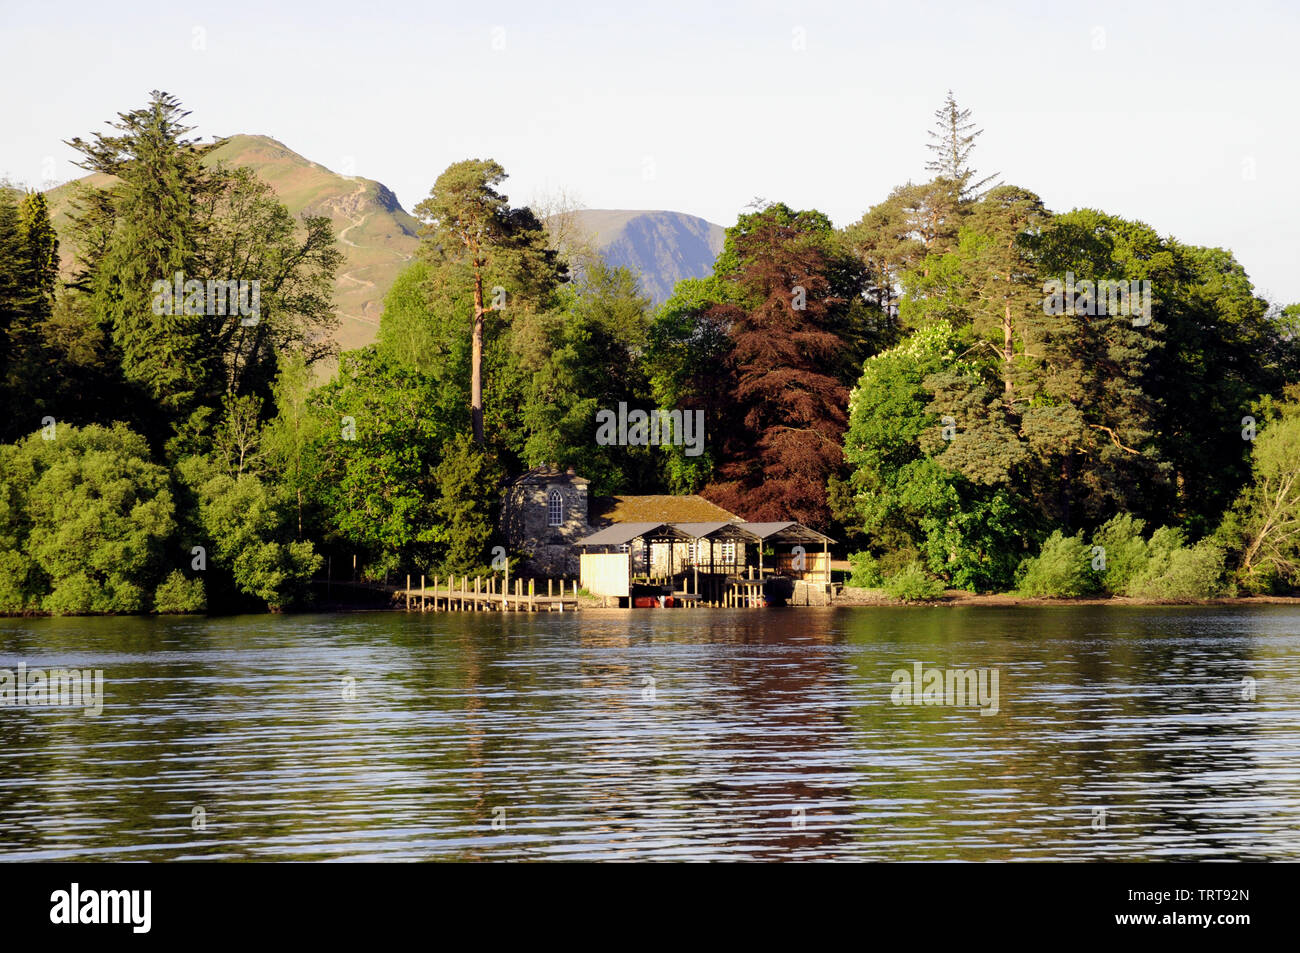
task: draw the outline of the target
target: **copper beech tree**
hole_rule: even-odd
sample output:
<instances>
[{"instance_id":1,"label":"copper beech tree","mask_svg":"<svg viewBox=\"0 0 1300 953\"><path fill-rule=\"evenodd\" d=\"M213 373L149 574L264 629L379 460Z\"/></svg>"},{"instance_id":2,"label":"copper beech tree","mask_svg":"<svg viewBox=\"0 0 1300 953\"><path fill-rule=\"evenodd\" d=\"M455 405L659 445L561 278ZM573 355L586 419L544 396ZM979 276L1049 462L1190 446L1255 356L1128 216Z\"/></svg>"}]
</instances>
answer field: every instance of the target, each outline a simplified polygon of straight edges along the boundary
<instances>
[{"instance_id":1,"label":"copper beech tree","mask_svg":"<svg viewBox=\"0 0 1300 953\"><path fill-rule=\"evenodd\" d=\"M717 273L735 286L737 303L715 304L709 317L728 326L731 347L725 363L729 373L720 430L709 439L717 441L717 471L704 494L722 506L754 520L795 519L813 526L828 526L831 516L827 500L827 479L842 466L842 438L847 422L848 383L862 358L865 272L852 258L838 250L829 221L819 212L795 212L783 205L773 205L743 218L730 233Z\"/></svg>"}]
</instances>

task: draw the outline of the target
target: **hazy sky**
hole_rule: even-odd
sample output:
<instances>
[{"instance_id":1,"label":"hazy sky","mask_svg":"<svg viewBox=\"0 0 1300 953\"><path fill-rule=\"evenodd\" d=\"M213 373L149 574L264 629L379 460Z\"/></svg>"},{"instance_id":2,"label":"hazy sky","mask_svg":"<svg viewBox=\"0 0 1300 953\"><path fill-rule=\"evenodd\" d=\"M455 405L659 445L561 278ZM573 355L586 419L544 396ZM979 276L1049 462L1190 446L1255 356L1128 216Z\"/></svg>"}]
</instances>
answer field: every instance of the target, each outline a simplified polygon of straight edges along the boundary
<instances>
[{"instance_id":1,"label":"hazy sky","mask_svg":"<svg viewBox=\"0 0 1300 953\"><path fill-rule=\"evenodd\" d=\"M1230 247L1267 298L1299 302L1300 127L1296 123L1298 3L909 3L838 3L620 2L586 5L546 2L162 2L126 4L0 0L0 80L3 84L0 174L31 185L76 177L64 139L87 134L160 87L183 99L201 136L267 133L315 162L385 182L408 209L424 197L440 170L461 157L493 157L511 174L505 190L519 203L561 186L592 208L671 208L726 225L755 196L823 209L840 225L854 221L898 183L925 178L927 129L949 86L984 129L974 165L1039 193L1050 208L1093 207L1143 221L1183 242Z\"/></svg>"}]
</instances>

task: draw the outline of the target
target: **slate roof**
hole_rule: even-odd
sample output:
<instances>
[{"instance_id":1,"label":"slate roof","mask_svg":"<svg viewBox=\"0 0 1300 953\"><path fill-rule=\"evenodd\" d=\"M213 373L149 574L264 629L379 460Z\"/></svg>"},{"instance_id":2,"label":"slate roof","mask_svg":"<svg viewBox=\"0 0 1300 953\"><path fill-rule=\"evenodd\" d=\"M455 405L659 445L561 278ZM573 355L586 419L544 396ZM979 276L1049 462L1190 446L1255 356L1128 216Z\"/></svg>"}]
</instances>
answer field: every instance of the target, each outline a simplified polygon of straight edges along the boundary
<instances>
[{"instance_id":1,"label":"slate roof","mask_svg":"<svg viewBox=\"0 0 1300 953\"><path fill-rule=\"evenodd\" d=\"M742 528L743 524L727 522L689 522L672 524L678 529L695 539L712 538L723 540L743 540L747 542L753 542L756 537Z\"/></svg>"},{"instance_id":2,"label":"slate roof","mask_svg":"<svg viewBox=\"0 0 1300 953\"><path fill-rule=\"evenodd\" d=\"M565 483L579 485L587 485L591 482L583 477L576 475L572 467L563 470L554 465L542 465L528 470L512 481L514 485Z\"/></svg>"},{"instance_id":3,"label":"slate roof","mask_svg":"<svg viewBox=\"0 0 1300 953\"><path fill-rule=\"evenodd\" d=\"M773 538L778 542L815 542L834 543L835 540L815 530L793 521L784 522L741 522L740 527L762 540Z\"/></svg>"},{"instance_id":4,"label":"slate roof","mask_svg":"<svg viewBox=\"0 0 1300 953\"><path fill-rule=\"evenodd\" d=\"M611 525L576 543L577 546L621 545L643 536L688 539L687 534L667 524L652 522L626 522Z\"/></svg>"}]
</instances>

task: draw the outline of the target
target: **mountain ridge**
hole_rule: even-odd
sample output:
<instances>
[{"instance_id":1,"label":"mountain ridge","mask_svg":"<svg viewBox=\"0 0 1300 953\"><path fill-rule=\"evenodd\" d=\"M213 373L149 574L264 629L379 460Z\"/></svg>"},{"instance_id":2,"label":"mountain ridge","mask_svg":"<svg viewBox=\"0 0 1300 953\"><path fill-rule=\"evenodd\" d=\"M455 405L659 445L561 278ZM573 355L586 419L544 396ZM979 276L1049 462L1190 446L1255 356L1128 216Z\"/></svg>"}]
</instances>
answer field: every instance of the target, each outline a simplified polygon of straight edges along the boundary
<instances>
[{"instance_id":1,"label":"mountain ridge","mask_svg":"<svg viewBox=\"0 0 1300 953\"><path fill-rule=\"evenodd\" d=\"M703 278L712 273L713 265L723 246L725 229L698 216L668 210L580 209L571 213L575 226L587 233L596 249L610 265L627 267L638 276L642 290L656 306L669 299L677 282L687 278Z\"/></svg>"},{"instance_id":2,"label":"mountain ridge","mask_svg":"<svg viewBox=\"0 0 1300 953\"><path fill-rule=\"evenodd\" d=\"M246 166L267 184L293 216L323 215L332 221L344 259L336 278L334 295L341 323L333 336L342 350L360 347L375 341L387 291L418 249L420 222L407 212L391 189L377 180L336 172L300 154L269 135L242 133L218 138L205 149L204 165ZM610 264L626 266L638 276L643 291L656 306L668 298L679 279L708 276L722 244L724 229L697 216L668 210L583 209L572 212L575 225L590 236L591 243ZM75 248L69 230L72 197L79 184L105 189L113 183L112 176L94 173L47 190L52 221L60 240L61 269L66 277L75 269Z\"/></svg>"}]
</instances>

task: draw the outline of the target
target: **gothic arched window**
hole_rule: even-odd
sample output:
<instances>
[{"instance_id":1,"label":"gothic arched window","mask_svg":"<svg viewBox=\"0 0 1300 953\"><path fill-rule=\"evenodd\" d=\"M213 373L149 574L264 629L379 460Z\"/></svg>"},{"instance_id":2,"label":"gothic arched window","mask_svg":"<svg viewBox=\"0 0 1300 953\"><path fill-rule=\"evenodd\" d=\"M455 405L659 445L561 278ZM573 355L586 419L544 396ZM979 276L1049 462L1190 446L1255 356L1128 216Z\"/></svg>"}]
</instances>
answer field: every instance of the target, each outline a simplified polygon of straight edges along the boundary
<instances>
[{"instance_id":1,"label":"gothic arched window","mask_svg":"<svg viewBox=\"0 0 1300 953\"><path fill-rule=\"evenodd\" d=\"M548 524L551 526L561 526L564 522L564 502L562 493L558 489L553 489L549 491L547 502L548 514Z\"/></svg>"}]
</instances>

